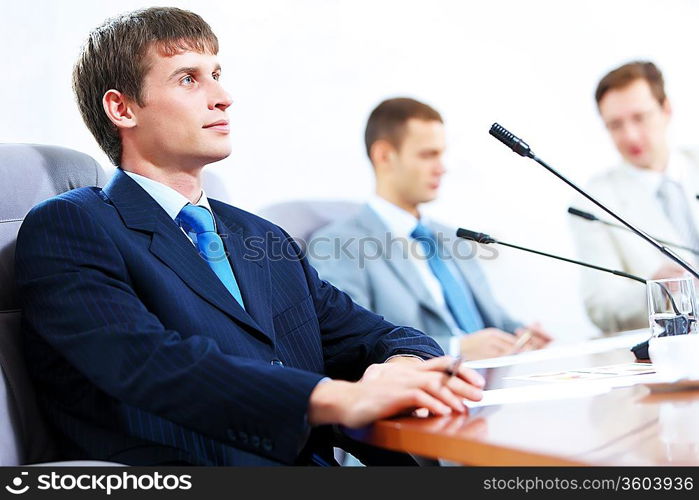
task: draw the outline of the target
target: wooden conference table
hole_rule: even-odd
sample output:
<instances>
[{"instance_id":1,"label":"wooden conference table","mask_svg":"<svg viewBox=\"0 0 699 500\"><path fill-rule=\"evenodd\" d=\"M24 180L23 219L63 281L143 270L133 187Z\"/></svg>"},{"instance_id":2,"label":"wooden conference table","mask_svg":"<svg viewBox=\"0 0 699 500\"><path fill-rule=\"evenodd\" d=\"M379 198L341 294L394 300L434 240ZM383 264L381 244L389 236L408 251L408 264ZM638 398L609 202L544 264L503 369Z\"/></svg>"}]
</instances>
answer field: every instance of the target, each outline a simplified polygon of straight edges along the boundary
<instances>
[{"instance_id":1,"label":"wooden conference table","mask_svg":"<svg viewBox=\"0 0 699 500\"><path fill-rule=\"evenodd\" d=\"M384 448L471 465L699 465L699 390L679 392L653 393L644 385L612 389L605 393L594 395L582 393L573 398L534 401L473 408L466 415L428 418L402 417L382 420L367 428L349 432L353 438ZM609 351L486 369L482 371L487 381L486 390L536 384L535 382L504 379L512 376L633 362L636 357L626 348L616 348ZM570 382L570 391L576 392L576 382Z\"/></svg>"}]
</instances>

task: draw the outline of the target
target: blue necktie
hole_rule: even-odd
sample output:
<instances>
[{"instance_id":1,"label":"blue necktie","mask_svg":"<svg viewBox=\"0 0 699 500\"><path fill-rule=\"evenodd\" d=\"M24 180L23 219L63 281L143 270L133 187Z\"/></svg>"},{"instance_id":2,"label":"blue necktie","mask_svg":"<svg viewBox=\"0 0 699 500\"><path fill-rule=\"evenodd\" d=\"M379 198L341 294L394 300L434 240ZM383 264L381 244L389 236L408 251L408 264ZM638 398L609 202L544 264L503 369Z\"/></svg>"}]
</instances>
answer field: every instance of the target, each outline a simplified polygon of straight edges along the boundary
<instances>
[{"instance_id":1,"label":"blue necktie","mask_svg":"<svg viewBox=\"0 0 699 500\"><path fill-rule=\"evenodd\" d=\"M451 271L444 260L440 258L436 239L432 232L419 222L410 235L422 245L426 255L429 267L441 285L446 303L459 328L468 333L481 330L485 327L482 317L477 308L472 292L466 283Z\"/></svg>"},{"instance_id":2,"label":"blue necktie","mask_svg":"<svg viewBox=\"0 0 699 500\"><path fill-rule=\"evenodd\" d=\"M241 293L226 254L222 239L216 232L212 213L207 208L188 204L182 208L177 218L181 227L187 232L196 234L196 246L200 255L208 264L224 285L241 306L244 307Z\"/></svg>"}]
</instances>

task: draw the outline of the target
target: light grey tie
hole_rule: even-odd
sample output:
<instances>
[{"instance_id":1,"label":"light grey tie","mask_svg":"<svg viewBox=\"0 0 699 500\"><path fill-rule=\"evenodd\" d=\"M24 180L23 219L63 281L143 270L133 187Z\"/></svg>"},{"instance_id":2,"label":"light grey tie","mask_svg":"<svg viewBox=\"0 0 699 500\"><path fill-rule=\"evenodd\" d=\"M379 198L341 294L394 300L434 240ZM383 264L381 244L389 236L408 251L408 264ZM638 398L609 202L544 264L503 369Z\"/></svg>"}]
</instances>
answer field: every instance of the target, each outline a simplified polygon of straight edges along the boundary
<instances>
[{"instance_id":1,"label":"light grey tie","mask_svg":"<svg viewBox=\"0 0 699 500\"><path fill-rule=\"evenodd\" d=\"M662 203L663 209L675 228L683 239L685 244L695 249L699 249L699 233L690 212L690 207L683 189L679 183L664 175L658 190L658 197Z\"/></svg>"}]
</instances>

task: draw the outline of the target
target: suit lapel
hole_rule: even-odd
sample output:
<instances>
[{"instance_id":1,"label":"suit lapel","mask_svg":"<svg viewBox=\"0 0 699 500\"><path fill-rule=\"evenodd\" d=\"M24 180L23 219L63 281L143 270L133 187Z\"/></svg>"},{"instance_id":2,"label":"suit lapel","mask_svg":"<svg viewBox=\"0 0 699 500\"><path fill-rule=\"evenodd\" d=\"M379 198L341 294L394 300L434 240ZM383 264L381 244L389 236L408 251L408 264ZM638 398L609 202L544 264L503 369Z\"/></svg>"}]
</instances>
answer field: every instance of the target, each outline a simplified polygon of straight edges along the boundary
<instances>
[{"instance_id":1,"label":"suit lapel","mask_svg":"<svg viewBox=\"0 0 699 500\"><path fill-rule=\"evenodd\" d=\"M271 284L268 260L259 256L255 256L256 252L250 252L247 248L244 241L245 231L234 220L215 214L217 229L222 238L228 254L228 258L240 289L246 311L256 322L263 332L267 332L271 335L274 330L273 326L271 300Z\"/></svg>"},{"instance_id":2,"label":"suit lapel","mask_svg":"<svg viewBox=\"0 0 699 500\"><path fill-rule=\"evenodd\" d=\"M437 304L424 283L415 266L405 254L409 249L399 241L394 239L387 228L379 217L368 205L364 205L358 214L360 222L368 231L370 236L378 239L381 243L391 245L384 249L384 259L389 267L402 282L418 302L424 307L443 319L443 312ZM387 235L394 241L389 242Z\"/></svg>"},{"instance_id":3,"label":"suit lapel","mask_svg":"<svg viewBox=\"0 0 699 500\"><path fill-rule=\"evenodd\" d=\"M198 254L197 250L188 238L160 206L134 181L119 169L102 191L112 202L128 228L133 230L151 232L152 236L149 251L174 272L196 293L211 304L238 321L259 332L267 338L271 338L271 329L264 329L240 306L206 262ZM245 300L245 287L236 273Z\"/></svg>"}]
</instances>

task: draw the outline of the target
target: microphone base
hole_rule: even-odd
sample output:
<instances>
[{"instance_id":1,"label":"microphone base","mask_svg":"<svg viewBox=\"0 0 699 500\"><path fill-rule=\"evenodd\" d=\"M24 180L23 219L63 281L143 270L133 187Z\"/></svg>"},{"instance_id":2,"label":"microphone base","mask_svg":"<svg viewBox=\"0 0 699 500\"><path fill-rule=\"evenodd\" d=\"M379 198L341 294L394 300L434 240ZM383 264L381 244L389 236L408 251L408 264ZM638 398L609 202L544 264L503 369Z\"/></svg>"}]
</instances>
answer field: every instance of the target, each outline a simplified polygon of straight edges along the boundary
<instances>
[{"instance_id":1,"label":"microphone base","mask_svg":"<svg viewBox=\"0 0 699 500\"><path fill-rule=\"evenodd\" d=\"M641 360L643 361L650 360L648 348L649 348L649 340L640 343L636 345L630 349L635 355L637 360Z\"/></svg>"}]
</instances>

